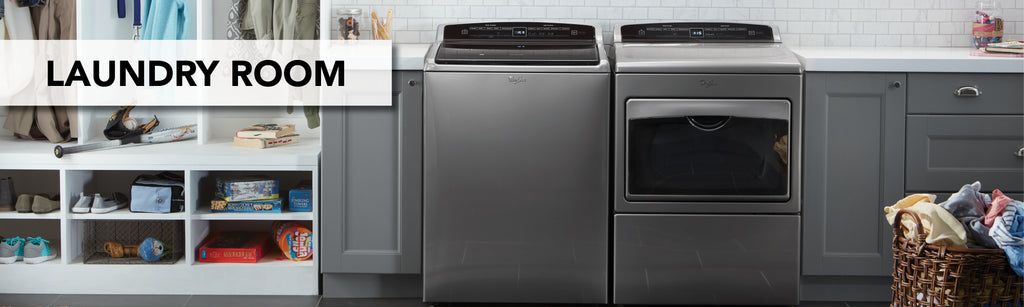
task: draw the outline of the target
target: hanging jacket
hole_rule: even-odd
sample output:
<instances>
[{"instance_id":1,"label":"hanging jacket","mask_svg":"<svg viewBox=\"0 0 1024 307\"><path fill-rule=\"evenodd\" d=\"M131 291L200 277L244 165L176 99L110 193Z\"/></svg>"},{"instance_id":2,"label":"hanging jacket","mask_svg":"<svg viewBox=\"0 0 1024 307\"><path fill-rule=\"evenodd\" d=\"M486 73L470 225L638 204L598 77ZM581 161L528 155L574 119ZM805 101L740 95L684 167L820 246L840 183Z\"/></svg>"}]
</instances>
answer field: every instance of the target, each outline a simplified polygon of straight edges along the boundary
<instances>
[{"instance_id":1,"label":"hanging jacket","mask_svg":"<svg viewBox=\"0 0 1024 307\"><path fill-rule=\"evenodd\" d=\"M186 0L150 0L144 2L142 13L142 32L141 39L146 40L180 40L185 39L188 30L189 14L189 8Z\"/></svg>"}]
</instances>

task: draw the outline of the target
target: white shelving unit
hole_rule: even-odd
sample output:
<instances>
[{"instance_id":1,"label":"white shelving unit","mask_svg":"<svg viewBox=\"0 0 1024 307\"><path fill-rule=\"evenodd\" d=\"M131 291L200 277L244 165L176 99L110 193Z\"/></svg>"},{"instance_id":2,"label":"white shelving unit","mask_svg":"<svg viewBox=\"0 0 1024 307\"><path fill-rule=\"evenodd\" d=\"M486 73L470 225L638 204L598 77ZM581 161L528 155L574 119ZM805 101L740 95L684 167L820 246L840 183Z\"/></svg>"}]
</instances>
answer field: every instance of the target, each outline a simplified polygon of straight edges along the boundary
<instances>
[{"instance_id":1,"label":"white shelving unit","mask_svg":"<svg viewBox=\"0 0 1024 307\"><path fill-rule=\"evenodd\" d=\"M71 154L59 159L53 156L54 143L16 139L7 130L0 130L0 177L14 177L16 193L60 195L61 210L45 214L0 212L0 236L43 236L59 258L35 265L18 262L0 267L0 293L129 294L192 294L319 295L320 129L308 129L301 107L289 114L281 107L140 107L132 111L132 118L146 119L156 115L161 123L157 129L198 123L199 138L175 143L133 146ZM88 223L102 223L108 221L174 221L183 224L184 254L175 264L86 264L83 249ZM314 231L314 255L311 260L298 262L284 259L276 247L258 263L251 264L198 262L196 252L205 236L219 230L246 230L270 232L273 221L298 221ZM313 212L287 212L254 214L210 212L209 202L212 198L214 177L232 175L268 175L280 181L281 197L302 179L313 182ZM116 191L130 196L130 180L141 173L175 172L184 175L186 187L186 212L165 214L133 213L126 209L104 214L77 214L70 211L80 192L109 194ZM116 18L116 1L78 1L78 38L83 39L131 39L131 0L128 5L129 18ZM295 123L301 138L299 143L278 148L258 149L234 147L232 143L233 132L253 123ZM224 25L227 19L224 0L190 0L190 39L224 39ZM79 144L105 141L101 130L116 107L78 107ZM0 107L0 124L6 119L8 107ZM330 6L329 0L321 2L322 12ZM41 287L32 280L45 280L46 287Z\"/></svg>"},{"instance_id":2,"label":"white shelving unit","mask_svg":"<svg viewBox=\"0 0 1024 307\"><path fill-rule=\"evenodd\" d=\"M61 192L61 211L45 214L0 212L0 235L41 236L51 241L51 248L59 252L59 258L37 265L26 265L22 262L0 266L0 293L35 293L48 292L71 293L178 294L277 294L318 295L319 272L318 252L310 261L279 260L281 254L272 252L256 264L218 264L197 262L195 251L206 236L217 229L270 231L270 222L279 220L303 222L319 230L319 142L315 138L292 146L262 150L233 147L225 143L197 144L163 144L83 153L58 159L51 155L52 145L33 141L0 140L0 176L13 176L18 191L22 181L29 183L57 178L40 189ZM84 223L109 220L175 220L184 223L185 255L174 265L111 265L83 264ZM214 177L245 174L265 174L281 180L281 194L300 180L312 180L314 188L312 212L255 213L211 213L209 206L213 187L209 185ZM165 214L133 213L126 209L104 214L77 214L69 211L85 187L87 193L121 191L129 196L130 179L138 174L170 171L183 173L186 180L186 212ZM49 286L42 287L23 281L45 275ZM39 225L38 220L52 221ZM155 277L160 282L147 282Z\"/></svg>"}]
</instances>

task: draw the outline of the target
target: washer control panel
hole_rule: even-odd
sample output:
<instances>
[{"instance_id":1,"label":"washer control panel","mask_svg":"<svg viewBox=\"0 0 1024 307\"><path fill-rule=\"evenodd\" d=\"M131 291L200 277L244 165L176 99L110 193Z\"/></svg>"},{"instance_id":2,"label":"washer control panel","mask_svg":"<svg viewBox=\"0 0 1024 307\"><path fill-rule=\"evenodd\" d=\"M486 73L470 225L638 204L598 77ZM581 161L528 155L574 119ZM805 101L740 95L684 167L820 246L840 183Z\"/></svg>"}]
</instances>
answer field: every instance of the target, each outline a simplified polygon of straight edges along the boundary
<instances>
[{"instance_id":1,"label":"washer control panel","mask_svg":"<svg viewBox=\"0 0 1024 307\"><path fill-rule=\"evenodd\" d=\"M729 23L659 23L623 25L621 29L622 41L627 42L775 42L773 30L771 26L755 24Z\"/></svg>"},{"instance_id":2,"label":"washer control panel","mask_svg":"<svg viewBox=\"0 0 1024 307\"><path fill-rule=\"evenodd\" d=\"M591 40L595 40L594 34L595 30L593 26L574 24L520 22L516 23L482 23L449 25L444 27L444 40Z\"/></svg>"}]
</instances>

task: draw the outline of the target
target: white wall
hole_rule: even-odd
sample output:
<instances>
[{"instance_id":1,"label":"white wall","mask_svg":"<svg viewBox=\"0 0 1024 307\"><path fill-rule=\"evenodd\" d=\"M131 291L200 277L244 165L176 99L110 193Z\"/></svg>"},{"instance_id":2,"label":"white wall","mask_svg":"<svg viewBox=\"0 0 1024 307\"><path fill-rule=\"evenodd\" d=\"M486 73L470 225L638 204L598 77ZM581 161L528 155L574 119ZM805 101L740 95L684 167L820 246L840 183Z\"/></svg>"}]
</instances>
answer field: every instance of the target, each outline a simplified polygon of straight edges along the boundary
<instances>
[{"instance_id":1,"label":"white wall","mask_svg":"<svg viewBox=\"0 0 1024 307\"><path fill-rule=\"evenodd\" d=\"M791 45L816 46L921 46L936 47L971 46L970 24L975 18L975 1L968 0L681 0L333 0L332 8L362 8L364 13L364 36L368 38L370 11L376 10L383 17L388 9L395 9L392 38L398 43L432 43L438 25L445 23L505 20L538 20L591 23L600 25L605 30L605 41L610 43L613 26L619 24L664 21L694 20L737 21L773 24L780 28L784 43ZM1001 4L1005 27L1006 39L1024 39L1024 3L1020 0L994 0ZM332 38L338 38L336 15L331 23Z\"/></svg>"}]
</instances>

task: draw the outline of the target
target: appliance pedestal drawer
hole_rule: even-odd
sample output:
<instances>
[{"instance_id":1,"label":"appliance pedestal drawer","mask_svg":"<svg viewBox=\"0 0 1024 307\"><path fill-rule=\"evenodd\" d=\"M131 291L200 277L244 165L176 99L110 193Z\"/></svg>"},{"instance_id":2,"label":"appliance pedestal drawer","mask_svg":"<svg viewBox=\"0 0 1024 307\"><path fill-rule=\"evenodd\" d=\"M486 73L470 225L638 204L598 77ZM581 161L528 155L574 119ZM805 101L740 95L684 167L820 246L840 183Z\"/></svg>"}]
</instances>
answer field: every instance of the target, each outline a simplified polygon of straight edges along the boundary
<instances>
[{"instance_id":1,"label":"appliance pedestal drawer","mask_svg":"<svg viewBox=\"0 0 1024 307\"><path fill-rule=\"evenodd\" d=\"M723 215L701 214L619 214L614 216L614 304L717 304L740 305L793 305L798 304L800 219L798 215Z\"/></svg>"},{"instance_id":2,"label":"appliance pedestal drawer","mask_svg":"<svg viewBox=\"0 0 1024 307\"><path fill-rule=\"evenodd\" d=\"M1018 156L1024 145L1024 116L1016 115L986 115L982 116L948 115L907 115L907 123L906 190L912 192L957 191L962 185L980 180L985 190L1000 189L1006 192L1024 192L1024 157Z\"/></svg>"}]
</instances>

